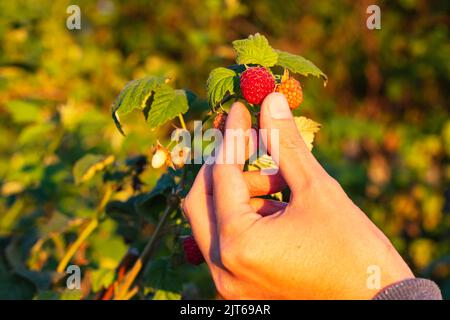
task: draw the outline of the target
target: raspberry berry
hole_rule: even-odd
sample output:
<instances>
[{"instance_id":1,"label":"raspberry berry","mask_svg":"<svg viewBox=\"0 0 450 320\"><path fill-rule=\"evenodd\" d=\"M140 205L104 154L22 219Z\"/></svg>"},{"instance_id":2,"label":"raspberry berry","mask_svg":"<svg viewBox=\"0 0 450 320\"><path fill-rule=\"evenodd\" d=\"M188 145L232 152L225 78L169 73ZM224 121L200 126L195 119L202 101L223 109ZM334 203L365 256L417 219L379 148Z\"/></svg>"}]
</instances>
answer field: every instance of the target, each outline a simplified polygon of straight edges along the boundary
<instances>
[{"instance_id":1,"label":"raspberry berry","mask_svg":"<svg viewBox=\"0 0 450 320\"><path fill-rule=\"evenodd\" d=\"M196 265L198 265L204 262L204 258L198 246L194 237L193 236L189 236L183 240L183 247L186 260L191 264Z\"/></svg>"},{"instance_id":2,"label":"raspberry berry","mask_svg":"<svg viewBox=\"0 0 450 320\"><path fill-rule=\"evenodd\" d=\"M216 116L213 121L213 128L220 130L223 134L224 133L227 116L228 115L227 112L223 111L220 111Z\"/></svg>"},{"instance_id":3,"label":"raspberry berry","mask_svg":"<svg viewBox=\"0 0 450 320\"><path fill-rule=\"evenodd\" d=\"M240 79L240 86L243 97L251 104L261 104L265 97L270 93L274 91L275 85L275 81L273 77L269 71L265 68L261 67L252 67L243 72Z\"/></svg>"},{"instance_id":4,"label":"raspberry berry","mask_svg":"<svg viewBox=\"0 0 450 320\"><path fill-rule=\"evenodd\" d=\"M303 99L303 95L301 86L299 81L289 76L289 75L286 71L284 76L283 76L281 84L277 86L276 91L282 93L286 98L291 109L295 109L302 103Z\"/></svg>"}]
</instances>

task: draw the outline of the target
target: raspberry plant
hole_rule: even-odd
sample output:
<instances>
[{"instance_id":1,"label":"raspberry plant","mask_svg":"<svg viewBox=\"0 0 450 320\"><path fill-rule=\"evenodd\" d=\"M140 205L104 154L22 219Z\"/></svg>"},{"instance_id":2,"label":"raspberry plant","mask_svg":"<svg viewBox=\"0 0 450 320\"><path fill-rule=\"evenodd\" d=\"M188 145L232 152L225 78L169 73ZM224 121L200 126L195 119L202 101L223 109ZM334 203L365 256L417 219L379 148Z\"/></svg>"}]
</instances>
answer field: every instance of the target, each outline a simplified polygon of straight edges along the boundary
<instances>
[{"instance_id":1,"label":"raspberry plant","mask_svg":"<svg viewBox=\"0 0 450 320\"><path fill-rule=\"evenodd\" d=\"M130 299L137 296L142 297L164 293L164 297L179 298L182 291L180 283L189 273L184 256L195 265L203 261L193 238L189 236L189 227L179 207L200 166L184 163L191 155L191 150L183 147L174 158L171 152L172 143L162 144L165 134L161 133L160 141L152 149L151 154L136 156L123 163L110 156L88 155L79 160L74 167L74 175L77 183L83 183L93 178L99 172L103 172L104 192L95 217L85 226L60 262L57 271L63 271L84 240L97 228L105 214L119 221L122 227L121 231L130 248L113 274L109 274L100 282L97 299ZM228 109L232 102L239 100L245 103L254 117L256 126L261 101L272 91L284 93L292 109L298 107L303 97L299 80L292 76L313 76L321 78L325 86L327 79L326 75L310 61L300 56L271 48L264 35L254 34L245 39L233 41L233 46L237 54L236 64L212 70L206 82L207 97L209 110L202 122L203 128L209 126L223 130ZM122 90L112 105L112 117L118 130L126 135L120 118L137 110L141 112L150 130L166 128L167 124L187 130L184 114L203 100L189 90L173 88L170 79L156 76L147 77L129 82ZM315 133L319 131L320 124L301 116L294 119L307 146L311 149ZM146 171L156 169L164 171L153 188L149 189L142 177ZM251 170L273 166L273 162L267 154L245 168ZM123 188L133 189L133 197L122 199L118 195ZM148 292L140 289L144 284L153 289ZM183 253L182 246L189 252Z\"/></svg>"}]
</instances>

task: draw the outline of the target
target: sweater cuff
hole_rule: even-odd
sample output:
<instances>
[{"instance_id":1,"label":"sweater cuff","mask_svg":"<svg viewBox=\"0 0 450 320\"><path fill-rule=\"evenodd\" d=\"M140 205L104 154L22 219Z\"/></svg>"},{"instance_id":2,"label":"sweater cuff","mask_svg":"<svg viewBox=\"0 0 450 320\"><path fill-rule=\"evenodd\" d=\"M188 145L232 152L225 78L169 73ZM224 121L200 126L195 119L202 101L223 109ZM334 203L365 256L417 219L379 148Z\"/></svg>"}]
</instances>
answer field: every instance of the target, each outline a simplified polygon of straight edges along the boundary
<instances>
[{"instance_id":1,"label":"sweater cuff","mask_svg":"<svg viewBox=\"0 0 450 320\"><path fill-rule=\"evenodd\" d=\"M425 279L419 278L413 278L411 279L407 279L390 285L386 287L379 292L374 296L373 300L442 300L442 296L439 288L433 281Z\"/></svg>"}]
</instances>

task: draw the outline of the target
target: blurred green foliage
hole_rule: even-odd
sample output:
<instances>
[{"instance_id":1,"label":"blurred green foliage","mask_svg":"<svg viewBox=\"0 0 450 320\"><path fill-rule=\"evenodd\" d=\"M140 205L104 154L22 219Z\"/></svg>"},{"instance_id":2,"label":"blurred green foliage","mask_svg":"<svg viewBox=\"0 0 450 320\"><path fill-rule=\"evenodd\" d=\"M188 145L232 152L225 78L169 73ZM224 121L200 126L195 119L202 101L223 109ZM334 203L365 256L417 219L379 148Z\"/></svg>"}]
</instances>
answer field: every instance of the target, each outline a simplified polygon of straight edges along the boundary
<instances>
[{"instance_id":1,"label":"blurred green foliage","mask_svg":"<svg viewBox=\"0 0 450 320\"><path fill-rule=\"evenodd\" d=\"M206 99L205 83L211 69L231 64L234 57L231 42L257 32L265 34L274 47L306 56L330 77L326 88L316 79L302 79L305 101L298 112L322 123L323 127L316 139L314 153L331 174L341 183L350 196L388 236L418 276L429 277L438 282L446 298L450 298L450 129L448 89L450 85L449 2L441 2L437 5L424 0L380 1L382 29L370 31L365 25L367 1L298 1L240 0L123 1L115 0L75 1L81 8L82 30L67 30L66 23L68 1L0 1L0 298L66 299L93 298L114 280L116 268L130 247L141 250L152 233L165 204L164 195L177 175L164 177L157 192L150 192L163 172L144 165L156 138L169 132L170 126L152 132L136 112L122 119L127 136L121 136L111 120L110 105L127 81L148 75L169 76L178 87L188 87ZM175 234L165 238L145 272L136 298L170 299L189 298L214 298L215 294L206 266L192 267L183 262L179 237L189 232L178 210L170 219ZM99 225L77 251L70 262L82 267L82 291L68 291L56 267L89 219L99 216ZM114 164L101 175L94 167L93 179L81 184L72 173L75 162L90 153L83 166L95 165L92 160L113 155ZM208 107L205 102L187 113L187 120L199 119ZM99 211L100 200L112 185L115 191L105 209Z\"/></svg>"}]
</instances>

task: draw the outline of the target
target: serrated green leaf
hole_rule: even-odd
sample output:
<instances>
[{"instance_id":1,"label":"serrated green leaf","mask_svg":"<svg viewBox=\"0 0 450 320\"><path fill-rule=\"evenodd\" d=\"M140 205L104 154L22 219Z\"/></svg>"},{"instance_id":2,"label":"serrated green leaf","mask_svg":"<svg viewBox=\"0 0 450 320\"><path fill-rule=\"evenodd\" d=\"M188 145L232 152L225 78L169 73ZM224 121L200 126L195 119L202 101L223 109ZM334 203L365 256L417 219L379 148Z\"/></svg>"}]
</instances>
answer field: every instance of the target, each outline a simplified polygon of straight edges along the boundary
<instances>
[{"instance_id":1,"label":"serrated green leaf","mask_svg":"<svg viewBox=\"0 0 450 320\"><path fill-rule=\"evenodd\" d=\"M188 101L185 90L175 90L171 87L165 84L162 84L155 93L151 106L150 110L147 115L147 122L152 128L156 128L162 125L168 121L174 118L178 115L187 112L188 108Z\"/></svg>"},{"instance_id":2,"label":"serrated green leaf","mask_svg":"<svg viewBox=\"0 0 450 320\"><path fill-rule=\"evenodd\" d=\"M276 64L278 59L278 55L276 51L270 46L266 37L258 33L254 35L250 35L247 39L237 40L233 41L233 46L237 53L237 57L236 60L238 64L256 64L261 65L267 67L271 67Z\"/></svg>"},{"instance_id":3,"label":"serrated green leaf","mask_svg":"<svg viewBox=\"0 0 450 320\"><path fill-rule=\"evenodd\" d=\"M235 93L235 89L236 83L238 78L236 73L232 70L226 68L220 67L212 70L207 81L207 90L208 98L210 106L214 107L224 98L227 93L231 95Z\"/></svg>"},{"instance_id":4,"label":"serrated green leaf","mask_svg":"<svg viewBox=\"0 0 450 320\"><path fill-rule=\"evenodd\" d=\"M324 80L324 85L326 85L328 77L316 66L310 61L301 56L282 51L276 50L278 54L278 61L276 64L285 68L289 69L291 72L300 74L304 76L312 75L313 76L320 77Z\"/></svg>"},{"instance_id":5,"label":"serrated green leaf","mask_svg":"<svg viewBox=\"0 0 450 320\"><path fill-rule=\"evenodd\" d=\"M144 78L128 82L119 94L114 103L112 107L112 111L114 114L117 110L118 115L124 115L136 109L142 110L145 108L146 102L154 90L164 83L165 79L163 77L149 76Z\"/></svg>"},{"instance_id":6,"label":"serrated green leaf","mask_svg":"<svg viewBox=\"0 0 450 320\"><path fill-rule=\"evenodd\" d=\"M99 155L93 154L87 154L80 159L76 162L73 168L73 174L76 185L89 180L98 172L103 170L103 169L114 161L114 156L110 155L110 156Z\"/></svg>"},{"instance_id":7,"label":"serrated green leaf","mask_svg":"<svg viewBox=\"0 0 450 320\"><path fill-rule=\"evenodd\" d=\"M141 110L145 108L147 101L152 94L160 85L164 84L165 78L153 76L149 76L144 78L128 82L119 94L112 106L112 116L116 126L120 132L124 135L124 132L121 125L119 117L128 113L136 109Z\"/></svg>"}]
</instances>

